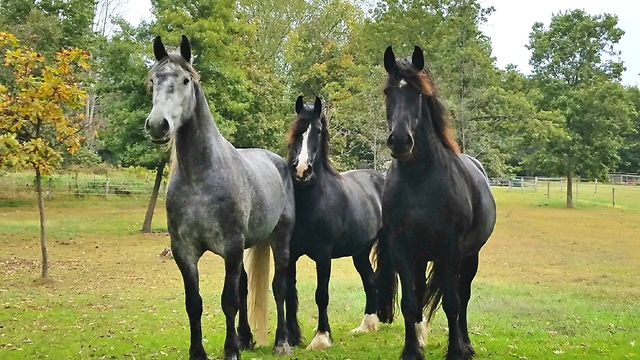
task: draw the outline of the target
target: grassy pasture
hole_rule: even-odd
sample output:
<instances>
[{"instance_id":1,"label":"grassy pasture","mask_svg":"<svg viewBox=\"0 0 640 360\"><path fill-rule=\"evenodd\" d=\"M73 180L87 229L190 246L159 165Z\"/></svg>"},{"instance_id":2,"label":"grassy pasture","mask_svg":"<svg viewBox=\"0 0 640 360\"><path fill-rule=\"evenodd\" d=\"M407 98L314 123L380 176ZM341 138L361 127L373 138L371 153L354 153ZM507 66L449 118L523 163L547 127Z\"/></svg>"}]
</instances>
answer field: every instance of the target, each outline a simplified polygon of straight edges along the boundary
<instances>
[{"instance_id":1,"label":"grassy pasture","mask_svg":"<svg viewBox=\"0 0 640 360\"><path fill-rule=\"evenodd\" d=\"M110 198L77 199L46 202L51 280L39 281L38 215L35 200L0 200L0 359L187 359L188 347L188 323L183 304L182 281L174 262L156 256L168 243L168 237L162 232L165 222L163 203L159 204L155 220L159 233L144 236L138 232L146 209L146 199ZM618 206L610 206L610 187L599 185L598 194L589 197L582 187L576 209L564 209L562 192L556 191L549 199L541 188L536 192L493 188L498 204L498 223L494 234L481 253L480 269L475 281L469 316L472 341L480 359L639 359L640 352L640 188L617 188ZM360 323L364 299L359 278L349 258L334 262L329 311L335 347L323 352L308 352L301 348L295 349L293 359L397 359L400 353L404 337L401 315L393 325L382 325L379 333L351 335L347 332ZM221 259L207 253L200 262L202 292L204 303L203 329L206 350L214 358L221 356L224 336L224 317L219 305L223 270ZM316 321L314 264L306 259L299 263L300 320L306 340L310 342ZM444 314L440 309L433 323L425 355L429 359L441 359L446 346L446 323ZM243 359L274 359L269 347L243 353Z\"/></svg>"}]
</instances>

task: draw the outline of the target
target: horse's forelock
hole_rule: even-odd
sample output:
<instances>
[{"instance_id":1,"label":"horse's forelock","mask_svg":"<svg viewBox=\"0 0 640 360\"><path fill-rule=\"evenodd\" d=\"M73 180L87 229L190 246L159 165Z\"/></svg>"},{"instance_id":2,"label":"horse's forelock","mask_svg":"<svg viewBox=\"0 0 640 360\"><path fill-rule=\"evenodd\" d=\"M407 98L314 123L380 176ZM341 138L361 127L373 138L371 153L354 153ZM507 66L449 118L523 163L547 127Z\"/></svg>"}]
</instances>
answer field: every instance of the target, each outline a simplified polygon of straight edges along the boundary
<instances>
[{"instance_id":1,"label":"horse's forelock","mask_svg":"<svg viewBox=\"0 0 640 360\"><path fill-rule=\"evenodd\" d=\"M183 69L188 72L194 81L199 82L200 76L192 65L181 56L179 52L175 51L170 51L168 56L161 60L156 62L153 67L149 71L146 80L147 85L150 86L150 81L152 76L161 68L165 65L170 62L179 65Z\"/></svg>"}]
</instances>

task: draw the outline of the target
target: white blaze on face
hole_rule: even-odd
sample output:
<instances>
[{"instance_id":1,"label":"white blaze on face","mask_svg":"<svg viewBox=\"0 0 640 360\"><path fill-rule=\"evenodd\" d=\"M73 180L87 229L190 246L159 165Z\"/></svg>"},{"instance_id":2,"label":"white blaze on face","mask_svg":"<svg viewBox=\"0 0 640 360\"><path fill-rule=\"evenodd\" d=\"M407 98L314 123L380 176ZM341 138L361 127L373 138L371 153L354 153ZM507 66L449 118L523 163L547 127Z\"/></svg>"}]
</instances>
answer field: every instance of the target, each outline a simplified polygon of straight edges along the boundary
<instances>
[{"instance_id":1,"label":"white blaze on face","mask_svg":"<svg viewBox=\"0 0 640 360\"><path fill-rule=\"evenodd\" d=\"M400 86L401 88L407 85L407 82L403 79L402 79L399 84L399 88Z\"/></svg>"},{"instance_id":2,"label":"white blaze on face","mask_svg":"<svg viewBox=\"0 0 640 360\"><path fill-rule=\"evenodd\" d=\"M308 148L308 141L309 135L311 131L311 123L305 132L304 131L302 142L301 150L298 157L298 163L296 167L296 173L298 177L302 177L302 176L309 166L308 161L308 155L309 157Z\"/></svg>"}]
</instances>

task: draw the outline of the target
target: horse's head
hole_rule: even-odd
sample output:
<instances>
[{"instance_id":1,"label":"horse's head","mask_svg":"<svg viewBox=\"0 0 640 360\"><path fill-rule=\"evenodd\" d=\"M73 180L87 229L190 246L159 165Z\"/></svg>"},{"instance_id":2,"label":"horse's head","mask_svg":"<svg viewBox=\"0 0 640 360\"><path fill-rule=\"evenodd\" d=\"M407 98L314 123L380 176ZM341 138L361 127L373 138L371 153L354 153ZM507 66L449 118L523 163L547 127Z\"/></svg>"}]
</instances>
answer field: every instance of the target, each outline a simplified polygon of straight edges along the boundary
<instances>
[{"instance_id":1,"label":"horse's head","mask_svg":"<svg viewBox=\"0 0 640 360\"><path fill-rule=\"evenodd\" d=\"M148 79L153 91L153 107L145 122L145 129L153 143L167 143L178 128L186 121L191 118L195 110L196 103L195 84L198 80L197 74L190 63L191 57L191 49L188 38L183 34L179 52L168 53L160 37L156 37L154 41L154 52L156 63L149 73Z\"/></svg>"},{"instance_id":2,"label":"horse's head","mask_svg":"<svg viewBox=\"0 0 640 360\"><path fill-rule=\"evenodd\" d=\"M390 45L384 53L384 65L388 75L386 86L384 90L386 107L387 122L389 133L387 140L387 145L390 149L394 158L406 158L410 156L414 147L414 135L419 123L422 112L424 87L421 82L420 75L424 67L424 58L423 51L416 45L411 60L405 59L396 59Z\"/></svg>"},{"instance_id":3,"label":"horse's head","mask_svg":"<svg viewBox=\"0 0 640 360\"><path fill-rule=\"evenodd\" d=\"M293 177L297 183L308 183L313 179L314 175L313 168L324 141L327 130L325 120L322 113L322 103L320 98L316 97L314 104L304 104L302 96L299 96L295 104L296 118L291 127L289 141L289 164L292 168L294 176Z\"/></svg>"}]
</instances>

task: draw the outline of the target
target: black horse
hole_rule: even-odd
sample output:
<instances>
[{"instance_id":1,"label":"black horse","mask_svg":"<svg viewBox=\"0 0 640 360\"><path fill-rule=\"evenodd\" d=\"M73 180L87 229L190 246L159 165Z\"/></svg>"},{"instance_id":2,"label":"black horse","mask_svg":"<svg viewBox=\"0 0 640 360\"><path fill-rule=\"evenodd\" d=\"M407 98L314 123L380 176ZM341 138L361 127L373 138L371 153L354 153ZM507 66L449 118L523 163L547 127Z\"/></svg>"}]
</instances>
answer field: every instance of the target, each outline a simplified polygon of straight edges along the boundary
<instances>
[{"instance_id":1,"label":"black horse","mask_svg":"<svg viewBox=\"0 0 640 360\"><path fill-rule=\"evenodd\" d=\"M381 207L384 178L381 173L371 170L355 170L339 173L333 168L329 160L329 135L321 101L316 97L315 104L305 104L301 95L295 105L297 116L290 129L289 138L289 163L294 181L296 212L296 222L290 244L290 257L287 275L287 294L286 303L289 338L292 345L299 345L301 338L300 330L297 319L296 263L299 257L305 254L316 262L317 276L317 287L315 297L319 312L317 332L307 349L323 349L331 346L331 336L327 313L329 299L328 288L331 271L331 259L352 255L354 264L362 279L366 295L365 315L361 325L353 331L374 331L378 329L376 280L369 258L369 254L381 228Z\"/></svg>"},{"instance_id":2,"label":"black horse","mask_svg":"<svg viewBox=\"0 0 640 360\"><path fill-rule=\"evenodd\" d=\"M383 227L388 236L388 246L391 250L393 266L399 275L402 287L401 308L405 323L405 343L401 359L424 359L420 348L425 344L416 335L424 331L423 309L427 307L428 322L441 301L448 320L449 340L446 359L470 359L475 353L469 338L467 324L467 307L471 292L471 283L477 272L479 251L491 235L496 221L496 206L484 169L476 159L460 153L447 120L446 113L429 74L424 70L424 55L420 48L416 46L411 59L397 59L389 46L384 53L384 65L388 75L384 92L389 133L387 144L394 158L386 179L383 201ZM381 293L392 294L393 281L381 281ZM393 309L393 298L389 295L385 301L381 301L381 307L391 313ZM434 261L427 278L426 271L428 261ZM379 262L379 266L388 266L389 262Z\"/></svg>"}]
</instances>

